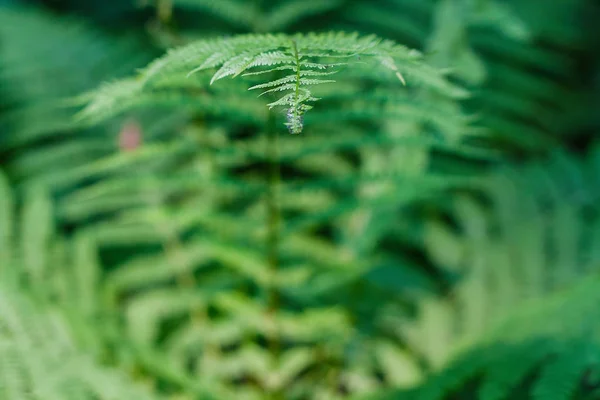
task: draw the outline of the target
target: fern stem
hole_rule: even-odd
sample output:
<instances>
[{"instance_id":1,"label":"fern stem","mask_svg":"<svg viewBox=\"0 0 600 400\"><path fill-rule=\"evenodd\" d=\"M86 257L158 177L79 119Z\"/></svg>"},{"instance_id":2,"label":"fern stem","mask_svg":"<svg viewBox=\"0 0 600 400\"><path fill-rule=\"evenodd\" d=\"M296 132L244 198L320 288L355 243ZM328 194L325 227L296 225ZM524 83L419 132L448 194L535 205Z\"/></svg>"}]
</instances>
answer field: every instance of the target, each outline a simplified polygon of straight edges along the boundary
<instances>
[{"instance_id":1,"label":"fern stem","mask_svg":"<svg viewBox=\"0 0 600 400\"><path fill-rule=\"evenodd\" d=\"M304 110L300 102L301 71L300 58L295 38L292 43L293 54L296 66L295 75L294 100L292 105L288 110L288 116L287 126L291 133L296 134L301 132L302 128L302 114Z\"/></svg>"},{"instance_id":2,"label":"fern stem","mask_svg":"<svg viewBox=\"0 0 600 400\"><path fill-rule=\"evenodd\" d=\"M269 161L268 189L266 202L267 208L267 240L266 247L267 261L269 268L271 278L270 283L267 289L267 300L269 317L274 323L274 330L269 338L269 347L272 357L277 365L279 363L281 346L277 323L277 312L280 306L280 297L277 286L277 276L280 263L279 254L280 234L281 216L278 193L281 179L280 165L278 143L278 132L276 128L275 117L274 112L269 112L267 127L267 153ZM282 399L283 395L278 389L272 393L272 399Z\"/></svg>"}]
</instances>

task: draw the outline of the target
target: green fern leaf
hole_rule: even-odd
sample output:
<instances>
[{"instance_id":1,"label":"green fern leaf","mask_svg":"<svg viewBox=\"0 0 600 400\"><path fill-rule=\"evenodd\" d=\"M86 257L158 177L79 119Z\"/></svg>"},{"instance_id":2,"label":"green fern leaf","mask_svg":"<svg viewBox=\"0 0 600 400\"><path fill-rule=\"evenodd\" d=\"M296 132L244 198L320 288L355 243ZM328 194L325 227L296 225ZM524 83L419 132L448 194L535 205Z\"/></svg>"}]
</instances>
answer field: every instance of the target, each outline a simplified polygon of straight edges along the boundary
<instances>
[{"instance_id":1,"label":"green fern leaf","mask_svg":"<svg viewBox=\"0 0 600 400\"><path fill-rule=\"evenodd\" d=\"M269 104L269 108L280 107L285 108L287 119L286 125L291 133L296 134L302 132L304 115L318 99L313 94L313 87L334 82L333 80L319 78L337 73L343 65L359 65L370 60L383 68L377 77L381 79L386 76L383 72L387 69L401 82L406 84L404 74L451 97L465 94L446 82L441 73L421 62L419 53L373 36L360 37L356 34L336 33L317 34L311 33L291 35L243 35L231 38L204 40L171 51L165 56L151 63L136 79L116 83L83 97L90 102L80 115L87 118L105 114L110 114L126 108L127 103L152 87L167 87L182 76L190 76L197 73L217 68L210 80L210 84L229 76L234 77L241 75L256 77L266 74L272 75L289 71L288 75L251 86L250 89L267 89L263 94L282 94ZM377 76L374 71L363 68L363 73ZM114 107L118 110L106 111ZM345 59L342 63L335 60Z\"/></svg>"},{"instance_id":2,"label":"green fern leaf","mask_svg":"<svg viewBox=\"0 0 600 400\"><path fill-rule=\"evenodd\" d=\"M24 294L25 290L8 286L4 281L0 290L0 399L22 400L107 399L107 400L136 399L144 400L157 399L152 394L130 381L123 373L97 365L90 357L75 346L62 315L51 309L42 309Z\"/></svg>"}]
</instances>

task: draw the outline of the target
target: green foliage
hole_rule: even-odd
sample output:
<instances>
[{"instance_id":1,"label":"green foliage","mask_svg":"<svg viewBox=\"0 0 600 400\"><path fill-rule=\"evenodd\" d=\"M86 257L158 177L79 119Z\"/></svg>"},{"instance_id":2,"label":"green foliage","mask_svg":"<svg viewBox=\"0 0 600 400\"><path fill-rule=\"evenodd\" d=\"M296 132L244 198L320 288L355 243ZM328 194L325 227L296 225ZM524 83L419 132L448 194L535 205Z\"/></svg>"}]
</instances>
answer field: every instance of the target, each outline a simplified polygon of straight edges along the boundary
<instances>
[{"instance_id":1,"label":"green foliage","mask_svg":"<svg viewBox=\"0 0 600 400\"><path fill-rule=\"evenodd\" d=\"M69 271L56 269L58 243L51 231L48 198L38 193L31 196L24 206L21 233L27 240L17 239L12 222L17 220L10 199L12 194L1 174L0 197L2 201L2 262L0 270L1 283L0 292L0 399L111 399L118 400L126 398L147 399L157 399L139 385L133 384L123 372L98 365L74 338L68 315L73 308L72 299L63 299L62 309L48 305L41 306L39 299L44 296L65 295L66 284L76 283L66 275ZM75 256L73 271L85 272L86 265ZM15 243L24 246L12 256L9 251ZM91 282L88 277L80 282Z\"/></svg>"},{"instance_id":2,"label":"green foliage","mask_svg":"<svg viewBox=\"0 0 600 400\"><path fill-rule=\"evenodd\" d=\"M542 298L549 293L566 288L583 277L598 272L597 266L600 262L598 229L600 210L598 206L598 149L597 144L583 162L565 153L557 153L545 161L519 167L504 168L474 185L471 193L456 194L452 201L445 203L439 216L426 222L423 233L426 249L433 262L459 281L453 288L448 298L431 300L423 303L423 317L413 335L428 360L435 366L444 365L456 342L470 339L484 333L488 326L512 313L516 306L529 299Z\"/></svg>"},{"instance_id":3,"label":"green foliage","mask_svg":"<svg viewBox=\"0 0 600 400\"><path fill-rule=\"evenodd\" d=\"M124 382L141 380L154 395L172 399L341 399L361 396L415 398L594 398L597 343L595 320L599 236L597 117L593 109L598 90L592 28L572 21L579 15L595 15L592 1L427 0L227 1L192 0L49 2L53 8L0 5L0 259L1 289L0 338L0 366L9 365L10 387L32 398L145 398ZM39 333L48 331L57 347L38 345ZM512 318L514 309L531 300L539 304ZM488 337L489 327L504 320L513 321ZM53 355L61 353L68 362L58 365Z\"/></svg>"},{"instance_id":4,"label":"green foliage","mask_svg":"<svg viewBox=\"0 0 600 400\"><path fill-rule=\"evenodd\" d=\"M597 7L590 1L559 1L546 8L545 1L491 1L450 0L446 1L383 0L376 2L363 1L351 2L345 13L349 22L342 26L363 26L365 30L420 48L439 66L450 67L456 76L471 86L473 94L465 103L469 111L480 116L481 125L497 140L506 145L530 151L546 150L554 138L564 133L564 128L579 118L582 105L574 93L580 90L575 82L581 74L576 61L576 52L588 46L586 34L593 38L594 34L585 30L582 15L597 15Z\"/></svg>"},{"instance_id":5,"label":"green foliage","mask_svg":"<svg viewBox=\"0 0 600 400\"><path fill-rule=\"evenodd\" d=\"M271 8L264 10L259 6L259 2L247 2L236 0L217 1L213 0L183 0L167 1L155 0L155 5L160 16L164 19L170 19L174 8L188 10L199 10L221 19L238 28L250 31L275 32L280 31L304 18L317 15L343 5L344 0L325 0L317 2L307 2L302 0L271 2Z\"/></svg>"},{"instance_id":6,"label":"green foliage","mask_svg":"<svg viewBox=\"0 0 600 400\"><path fill-rule=\"evenodd\" d=\"M27 8L2 8L0 15L0 35L4 38L0 52L0 78L2 82L0 105L4 108L0 118L0 126L3 132L0 142L0 154L3 169L18 183L33 180L55 179L67 169L82 165L114 151L118 123L98 129L82 130L76 127L72 117L76 109L65 103L65 98L76 95L97 85L104 79L129 73L132 69L149 60L150 54L136 35L114 37L73 18L62 18L59 22L50 15L39 10Z\"/></svg>"},{"instance_id":7,"label":"green foliage","mask_svg":"<svg viewBox=\"0 0 600 400\"><path fill-rule=\"evenodd\" d=\"M3 283L0 292L0 380L0 398L18 400L25 399L106 399L119 400L128 398L145 399L157 398L141 387L128 382L128 378L121 372L96 365L89 356L79 350L74 344L65 322L57 310L42 310L30 299L24 297L22 290L18 290Z\"/></svg>"},{"instance_id":8,"label":"green foliage","mask_svg":"<svg viewBox=\"0 0 600 400\"><path fill-rule=\"evenodd\" d=\"M600 285L597 275L587 278L573 288L546 299L527 303L517 312L478 343L472 344L442 372L433 377L426 387L411 394L394 396L389 398L439 399L452 398L462 398L466 390L473 391L471 384L475 384L477 397L484 400L515 398L549 399L598 398L598 371L600 359L598 316Z\"/></svg>"},{"instance_id":9,"label":"green foliage","mask_svg":"<svg viewBox=\"0 0 600 400\"><path fill-rule=\"evenodd\" d=\"M235 77L239 75L257 77L268 76L247 90L262 90L260 95L275 94L274 102L268 103L269 108L284 107L286 115L286 125L291 133L296 134L302 132L304 115L319 98L314 97L312 88L319 85L336 82L329 77L339 72L340 68L361 60L373 59L391 71L401 83L405 83L402 71L418 82L424 83L442 93L450 96L462 93L446 83L438 72L419 62L419 55L393 43L374 38L341 33L290 35L247 35L234 38L195 42L187 46L171 51L168 55L153 62L134 80L118 81L100 89L97 94L90 94L90 103L82 113L82 118L101 118L123 110L133 101L138 104L147 104L145 93L153 89L190 88L201 90L195 83L182 81L182 77L217 68L209 84L229 76ZM374 76L372 70L362 68L361 72L367 76ZM380 79L387 76L382 73L375 76Z\"/></svg>"}]
</instances>

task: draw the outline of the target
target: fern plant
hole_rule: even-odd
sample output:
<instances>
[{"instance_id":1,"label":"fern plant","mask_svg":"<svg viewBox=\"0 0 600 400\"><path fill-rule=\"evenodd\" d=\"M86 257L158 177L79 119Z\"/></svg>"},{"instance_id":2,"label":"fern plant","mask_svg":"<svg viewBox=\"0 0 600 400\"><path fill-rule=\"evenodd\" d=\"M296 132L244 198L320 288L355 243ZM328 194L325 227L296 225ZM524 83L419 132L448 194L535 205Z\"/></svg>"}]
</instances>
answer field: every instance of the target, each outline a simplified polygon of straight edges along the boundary
<instances>
[{"instance_id":1,"label":"fern plant","mask_svg":"<svg viewBox=\"0 0 600 400\"><path fill-rule=\"evenodd\" d=\"M586 54L582 25L562 22L591 5L583 0L541 7L539 2L381 0L377 1L223 1L199 0L128 2L106 0L81 3L65 0L51 6L78 11L69 17L35 8L1 7L0 81L2 90L0 152L6 177L16 189L0 199L20 210L11 227L6 209L0 207L1 234L0 261L18 272L19 292L65 314L74 338L85 351L146 382L152 391L176 398L337 399L423 382L427 393L427 372L443 369L458 344L483 331L524 298L545 296L595 270L594 155L586 165L552 142L589 120L583 115L569 114L571 125L547 122L572 110L569 94L580 91L572 77ZM505 165L514 148L526 159L530 151L561 149L551 165L534 162L520 169L500 168L496 174L474 179L483 169ZM127 80L122 78L171 45L176 47ZM450 395L458 386L440 384L439 396ZM97 85L100 79L109 82L79 98L72 96ZM64 52L82 61L63 66ZM553 346L538 353L550 357L562 351ZM496 393L511 396L512 382ZM83 104L77 119L66 118ZM422 52L408 50L395 42L406 43ZM337 31L375 32L376 36ZM491 313L480 321L483 307Z\"/></svg>"},{"instance_id":2,"label":"fern plant","mask_svg":"<svg viewBox=\"0 0 600 400\"><path fill-rule=\"evenodd\" d=\"M305 185L281 180L279 171L288 158L297 169L303 158L317 160L318 147L308 151L280 145L273 124L278 115L266 113L258 122L267 126L266 151L253 150L254 157L267 161L271 166L265 182L253 190L267 192L263 199L239 188L236 197L243 202L250 201L249 214L232 219L227 210L205 204L208 214L197 221L210 235L206 237L199 236L188 245L174 238L175 254L189 254L187 262L179 267L191 271L200 263L215 262L230 267L237 276L252 285L244 296L234 291L198 299L195 307L182 297L181 289L150 293L133 301L127 317L136 332L134 338L143 354L157 337L160 324L180 307L194 316L196 306L204 315L213 306L227 319L202 316L203 325L209 321L240 330L227 340L219 340L210 361L226 369L213 371L220 380L247 376L257 381L257 389L281 395L284 387L289 386L286 396L301 398L308 396L309 382L321 374L336 370L335 363L341 362L340 373L331 383L323 382L322 389L311 387L312 396L340 396L335 388L339 381L349 392L363 391L377 384L369 371L356 370L359 360L345 359L344 348L359 339L344 309L321 307L310 310L310 298L325 295L336 287L349 285L363 273L359 260L370 253L340 256L331 244L314 238L307 230L355 206L343 204L301 223L287 204ZM110 84L82 97L90 102L80 115L84 122L105 118L134 107L151 103L176 106L171 96L182 93L194 105L194 98L207 96L217 103L223 100L220 92L210 93L204 69L217 69L212 78L213 82L227 76L244 74L252 89L265 89L267 94L283 92L283 97L277 98L268 106L285 108L286 125L292 134L302 130L304 114L310 109L319 85L331 83L332 89L320 91L325 99L345 98L359 90L358 78L374 86L396 80L399 90L404 79L421 83L431 91L449 97L463 95L462 91L446 82L440 73L419 62L418 54L396 45L371 37L343 34L303 35L252 35L193 43L152 63L134 79ZM149 260L141 259L124 267L111 278L110 289L114 298L154 279L163 280L172 274L159 263L151 272L146 266ZM196 336L202 336L199 323L192 320L190 324L182 324L166 349L171 356L176 356L176 349ZM216 356L227 343L238 346L245 336L266 339L267 347L243 344L239 351L226 351L218 362ZM321 356L303 343L318 347L342 339L339 353ZM140 312L157 300L163 304L165 316L154 314L142 317ZM345 92L337 93L336 86L327 77L334 74L344 77L347 82ZM363 66L371 58L388 69L390 73L378 73ZM389 90L381 92L391 103L390 111L405 115L400 107L394 108L394 90ZM261 203L265 204L265 230L254 215ZM217 152L242 165L249 162L224 149ZM358 137L347 132L334 146L346 146ZM243 251L241 245L263 246L266 258L248 249ZM429 123L428 118L406 113L411 122ZM317 330L326 319L332 323L323 337ZM432 125L440 130L453 121L434 120ZM205 116L217 108L205 108L203 101L198 110ZM298 313L289 307L295 303L309 309ZM229 184L213 178L209 180L223 189ZM328 198L335 194L322 191L325 204L332 204ZM349 170L343 158L339 158L340 171ZM253 285L264 294L253 300ZM310 264L325 266L329 270L318 272ZM259 394L250 386L246 395L255 397ZM207 363L209 354L203 354L198 362ZM307 380L297 378L304 371L308 371ZM226 396L223 388L214 387L221 396ZM257 370L251 367L251 362L264 366ZM240 85L232 84L230 90L240 90ZM258 138L248 140L251 149ZM401 359L409 359L400 352L396 352ZM345 107L338 105L340 112L347 112ZM328 163L335 166L334 159L328 158ZM263 75L271 80L260 82ZM236 225L246 228L244 234ZM180 230L176 225L168 230Z\"/></svg>"}]
</instances>

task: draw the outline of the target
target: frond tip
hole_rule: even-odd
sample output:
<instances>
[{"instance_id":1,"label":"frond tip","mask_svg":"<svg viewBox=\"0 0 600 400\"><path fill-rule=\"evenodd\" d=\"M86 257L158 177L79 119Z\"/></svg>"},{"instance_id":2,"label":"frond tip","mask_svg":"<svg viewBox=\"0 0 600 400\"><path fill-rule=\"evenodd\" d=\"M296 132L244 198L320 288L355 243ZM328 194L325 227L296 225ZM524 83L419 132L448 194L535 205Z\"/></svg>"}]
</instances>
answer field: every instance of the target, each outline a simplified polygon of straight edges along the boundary
<instances>
[{"instance_id":1,"label":"frond tip","mask_svg":"<svg viewBox=\"0 0 600 400\"><path fill-rule=\"evenodd\" d=\"M405 73L414 80L450 96L460 95L460 91L445 80L441 73L420 61L421 56L418 52L374 36L361 37L357 34L337 33L309 34L290 35L282 34L241 35L229 38L202 40L171 51L146 67L136 81L140 83L143 91L159 87L169 87L171 82L181 82L181 78L203 71L215 70L210 85L226 77L245 76L254 83L250 90L262 89L262 95L275 96L274 100L268 104L269 108L280 107L285 110L287 117L286 125L291 133L296 134L302 132L304 115L318 99L311 92L315 86L336 82L328 77L339 72L341 67L357 63L364 64L369 61L374 61L374 65L383 67L381 73L359 69L365 72L365 78L373 78L375 72L378 80L387 79L405 84ZM96 103L101 98L93 98L86 111L93 115L98 107ZM102 101L107 102L104 94ZM385 74L386 70L392 73Z\"/></svg>"}]
</instances>

